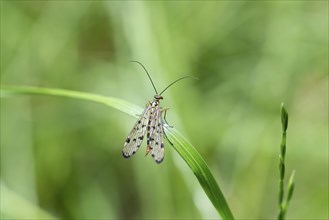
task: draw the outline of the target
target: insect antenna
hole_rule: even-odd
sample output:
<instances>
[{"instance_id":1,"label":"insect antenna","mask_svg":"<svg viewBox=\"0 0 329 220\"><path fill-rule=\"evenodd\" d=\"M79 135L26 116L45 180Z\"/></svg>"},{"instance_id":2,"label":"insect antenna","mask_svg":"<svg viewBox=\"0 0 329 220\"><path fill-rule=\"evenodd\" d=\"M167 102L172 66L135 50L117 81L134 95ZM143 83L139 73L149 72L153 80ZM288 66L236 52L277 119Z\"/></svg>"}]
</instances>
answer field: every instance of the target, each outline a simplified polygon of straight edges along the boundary
<instances>
[{"instance_id":1,"label":"insect antenna","mask_svg":"<svg viewBox=\"0 0 329 220\"><path fill-rule=\"evenodd\" d=\"M186 77L182 77L169 84L159 95L160 95L165 92L168 88L177 82L184 79L189 78L193 78L197 80L198 80L198 78L191 76L184 76Z\"/></svg>"},{"instance_id":2,"label":"insect antenna","mask_svg":"<svg viewBox=\"0 0 329 220\"><path fill-rule=\"evenodd\" d=\"M148 72L144 66L143 64L138 61L129 61L132 62L137 63L142 66L145 71L147 74L149 78L154 89L157 95L158 93L154 84Z\"/></svg>"}]
</instances>

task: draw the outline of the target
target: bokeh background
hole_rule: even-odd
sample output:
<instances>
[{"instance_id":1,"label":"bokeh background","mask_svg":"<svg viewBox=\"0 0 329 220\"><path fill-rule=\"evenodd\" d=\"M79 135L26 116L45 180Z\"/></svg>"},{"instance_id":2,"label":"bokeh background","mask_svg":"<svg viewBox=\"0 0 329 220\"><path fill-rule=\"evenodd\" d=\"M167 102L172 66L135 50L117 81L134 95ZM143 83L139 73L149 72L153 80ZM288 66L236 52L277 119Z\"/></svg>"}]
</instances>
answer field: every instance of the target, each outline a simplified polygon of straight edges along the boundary
<instances>
[{"instance_id":1,"label":"bokeh background","mask_svg":"<svg viewBox=\"0 0 329 220\"><path fill-rule=\"evenodd\" d=\"M273 219L277 216L278 184L278 156L281 137L280 106L283 101L290 115L288 131L286 166L288 176L296 168L296 189L286 218L293 219L328 219L328 1L209 1L205 2L147 1L1 1L1 85L28 85L75 90L121 98L142 107L153 97L154 91L144 71L130 60L138 60L147 67L159 91L177 78L187 75L197 76L199 80L186 80L177 84L164 93L162 106L170 107L167 120L187 137L205 159L224 193L236 219ZM3 219L45 218L74 219L164 219L191 218L198 219L219 218L190 169L168 143L164 162L158 166L150 157L144 158L145 146L132 158L125 161L121 155L121 148L136 119L100 104L79 100L45 96L21 96L1 99L1 214Z\"/></svg>"}]
</instances>

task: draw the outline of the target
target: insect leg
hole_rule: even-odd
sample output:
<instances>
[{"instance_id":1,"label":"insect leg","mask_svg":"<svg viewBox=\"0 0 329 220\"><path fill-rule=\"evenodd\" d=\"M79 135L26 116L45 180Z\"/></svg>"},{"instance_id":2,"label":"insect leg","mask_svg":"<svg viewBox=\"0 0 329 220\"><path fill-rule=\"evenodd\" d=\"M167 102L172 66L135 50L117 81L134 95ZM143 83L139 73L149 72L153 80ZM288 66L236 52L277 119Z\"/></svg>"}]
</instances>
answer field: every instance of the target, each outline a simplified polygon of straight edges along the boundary
<instances>
[{"instance_id":1,"label":"insect leg","mask_svg":"<svg viewBox=\"0 0 329 220\"><path fill-rule=\"evenodd\" d=\"M145 106L146 108L150 106L151 104L149 101L148 102ZM139 117L143 114L135 114L135 116Z\"/></svg>"},{"instance_id":2,"label":"insect leg","mask_svg":"<svg viewBox=\"0 0 329 220\"><path fill-rule=\"evenodd\" d=\"M173 126L172 126L167 122L166 117L167 110L169 110L169 108L164 108L160 110L163 112L164 112L164 118L163 118L165 122L169 127L173 128Z\"/></svg>"}]
</instances>

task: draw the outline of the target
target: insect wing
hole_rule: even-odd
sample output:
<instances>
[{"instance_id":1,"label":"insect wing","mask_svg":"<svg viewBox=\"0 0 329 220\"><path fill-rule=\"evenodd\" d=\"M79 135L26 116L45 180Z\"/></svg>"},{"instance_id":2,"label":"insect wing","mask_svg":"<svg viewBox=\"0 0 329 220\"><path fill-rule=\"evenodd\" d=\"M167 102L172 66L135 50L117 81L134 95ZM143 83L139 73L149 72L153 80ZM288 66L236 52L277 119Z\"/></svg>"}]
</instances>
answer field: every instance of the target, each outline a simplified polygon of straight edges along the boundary
<instances>
[{"instance_id":1,"label":"insect wing","mask_svg":"<svg viewBox=\"0 0 329 220\"><path fill-rule=\"evenodd\" d=\"M153 129L153 130L150 136L150 142L151 154L154 159L156 163L161 163L164 159L164 144L163 137L164 133L163 127L162 116L160 108L157 106L154 113L154 117L152 121L151 126Z\"/></svg>"},{"instance_id":2,"label":"insect wing","mask_svg":"<svg viewBox=\"0 0 329 220\"><path fill-rule=\"evenodd\" d=\"M128 158L136 153L140 146L141 146L143 139L145 135L150 114L151 107L148 103L147 106L143 113L142 113L140 117L135 124L133 128L129 134L125 142L122 152L123 157Z\"/></svg>"}]
</instances>

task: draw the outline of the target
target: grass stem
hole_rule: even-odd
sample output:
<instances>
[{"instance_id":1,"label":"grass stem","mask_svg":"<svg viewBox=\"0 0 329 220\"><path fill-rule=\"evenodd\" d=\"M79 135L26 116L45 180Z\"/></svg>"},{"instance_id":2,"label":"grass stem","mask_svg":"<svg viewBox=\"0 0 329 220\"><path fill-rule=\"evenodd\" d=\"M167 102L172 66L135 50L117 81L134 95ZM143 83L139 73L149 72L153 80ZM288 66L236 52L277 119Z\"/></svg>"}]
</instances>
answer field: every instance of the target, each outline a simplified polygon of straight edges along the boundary
<instances>
[{"instance_id":1,"label":"grass stem","mask_svg":"<svg viewBox=\"0 0 329 220\"><path fill-rule=\"evenodd\" d=\"M293 171L289 179L289 181L287 189L287 196L285 197L284 189L285 167L286 145L287 132L288 124L288 114L285 108L283 102L281 105L281 112L282 134L282 138L280 147L279 162L279 193L278 195L279 211L277 219L280 220L284 220L287 210L288 206L293 194L294 188L294 183L295 171Z\"/></svg>"}]
</instances>

